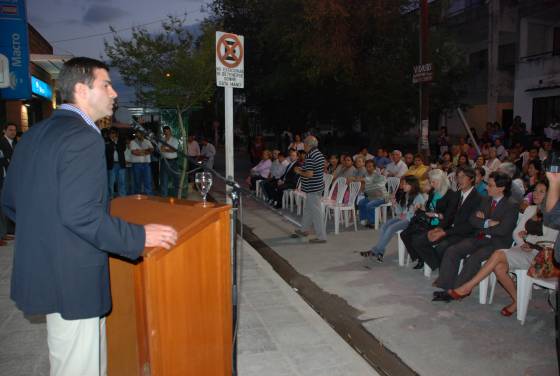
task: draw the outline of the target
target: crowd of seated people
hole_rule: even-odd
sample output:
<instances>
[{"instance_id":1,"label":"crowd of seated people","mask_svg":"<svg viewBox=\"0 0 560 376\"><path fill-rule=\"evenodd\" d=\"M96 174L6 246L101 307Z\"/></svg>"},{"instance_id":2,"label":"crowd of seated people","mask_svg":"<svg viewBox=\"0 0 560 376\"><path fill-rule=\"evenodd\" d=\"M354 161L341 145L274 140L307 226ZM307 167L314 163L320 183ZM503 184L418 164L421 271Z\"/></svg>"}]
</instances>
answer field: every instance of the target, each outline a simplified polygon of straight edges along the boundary
<instances>
[{"instance_id":1,"label":"crowd of seated people","mask_svg":"<svg viewBox=\"0 0 560 376\"><path fill-rule=\"evenodd\" d=\"M466 297L478 283L493 271L513 302L500 312L506 317L516 312L515 286L508 273L512 269L527 268L537 252L532 245L541 241L552 241L558 232L543 225L542 212L548 184L543 168L543 162L551 151L559 149L551 140L529 136L517 118L507 133L496 123L489 123L481 138L471 129L476 144L468 137L461 137L453 144L445 128L441 129L437 144L437 153L429 159L424 155L379 148L372 154L365 146L353 152L327 156L324 173L333 175L333 182L342 177L347 183L360 182L361 188L355 203L361 225L374 229L376 210L380 205L391 205L393 216L380 226L376 242L367 250L359 253L369 261L382 263L386 248L397 232L412 260L417 261L413 269L422 269L426 264L432 270L439 270L439 276L432 284L439 289L433 293L433 301L449 301ZM283 163L281 153L263 156L261 162L256 165L248 182L252 185L262 178L266 198L274 207L280 208L284 189L297 189L297 175L289 173L293 167L301 164L305 157L304 153L291 150ZM390 195L388 189L388 178L400 178L398 189ZM278 169L274 174L268 166L277 165ZM290 146L297 147L297 138Z\"/></svg>"}]
</instances>

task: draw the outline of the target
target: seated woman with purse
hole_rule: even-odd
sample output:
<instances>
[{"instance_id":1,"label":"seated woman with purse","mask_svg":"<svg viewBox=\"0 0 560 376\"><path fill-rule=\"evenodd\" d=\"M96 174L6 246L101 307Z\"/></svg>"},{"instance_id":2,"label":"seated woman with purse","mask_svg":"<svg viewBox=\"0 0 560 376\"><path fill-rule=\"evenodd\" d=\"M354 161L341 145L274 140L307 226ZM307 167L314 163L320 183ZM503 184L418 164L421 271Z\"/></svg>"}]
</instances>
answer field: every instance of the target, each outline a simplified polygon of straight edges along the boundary
<instances>
[{"instance_id":1,"label":"seated woman with purse","mask_svg":"<svg viewBox=\"0 0 560 376\"><path fill-rule=\"evenodd\" d=\"M400 187L393 200L393 204L395 211L395 217L389 220L381 227L377 244L367 251L360 252L361 256L368 257L375 256L378 262L383 262L383 256L387 245L396 232L407 228L415 211L423 205L426 200L420 190L419 180L413 176L404 176L401 180Z\"/></svg>"},{"instance_id":2,"label":"seated woman with purse","mask_svg":"<svg viewBox=\"0 0 560 376\"><path fill-rule=\"evenodd\" d=\"M478 284L491 273L495 273L498 280L514 301L500 311L503 316L510 316L517 311L517 295L515 285L508 272L515 269L529 269L535 256L539 253L534 246L544 243L553 243L558 235L558 231L543 225L543 213L547 188L546 182L538 182L533 192L533 201L534 205L528 206L520 217L514 233L515 246L509 249L496 250L480 270L473 278L456 289L446 291L450 299L458 300L468 296L474 288Z\"/></svg>"},{"instance_id":3,"label":"seated woman with purse","mask_svg":"<svg viewBox=\"0 0 560 376\"><path fill-rule=\"evenodd\" d=\"M424 261L415 250L412 238L422 234L426 234L432 229L436 227L446 230L453 222L453 217L457 208L457 193L450 189L450 184L446 174L441 169L435 169L428 172L428 177L431 188L428 198L425 204L425 211L417 211L410 224L401 234L401 238L407 249L413 261L419 260L414 269L421 269L424 265Z\"/></svg>"}]
</instances>

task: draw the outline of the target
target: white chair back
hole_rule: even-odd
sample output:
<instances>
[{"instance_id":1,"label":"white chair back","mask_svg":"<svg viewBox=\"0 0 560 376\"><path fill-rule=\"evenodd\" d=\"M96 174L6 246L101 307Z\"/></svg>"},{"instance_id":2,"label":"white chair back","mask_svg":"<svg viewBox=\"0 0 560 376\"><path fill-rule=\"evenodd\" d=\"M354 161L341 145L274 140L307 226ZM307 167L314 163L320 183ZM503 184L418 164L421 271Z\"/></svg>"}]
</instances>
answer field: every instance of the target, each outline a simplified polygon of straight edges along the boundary
<instances>
[{"instance_id":1,"label":"white chair back","mask_svg":"<svg viewBox=\"0 0 560 376\"><path fill-rule=\"evenodd\" d=\"M336 182L337 187L338 187L336 195L336 203L341 204L342 204L344 199L345 193L348 187L346 183L346 179L344 178L338 178Z\"/></svg>"},{"instance_id":2,"label":"white chair back","mask_svg":"<svg viewBox=\"0 0 560 376\"><path fill-rule=\"evenodd\" d=\"M392 195L393 194L396 192L399 186L400 182L400 178L396 177L388 177L387 180L388 193Z\"/></svg>"},{"instance_id":3,"label":"white chair back","mask_svg":"<svg viewBox=\"0 0 560 376\"><path fill-rule=\"evenodd\" d=\"M333 175L331 174L324 174L324 185L323 198L327 198L329 197L328 195L330 192L331 184L333 179Z\"/></svg>"},{"instance_id":4,"label":"white chair back","mask_svg":"<svg viewBox=\"0 0 560 376\"><path fill-rule=\"evenodd\" d=\"M360 182L351 182L348 188L350 193L349 194L348 206L354 206L355 202L360 190L361 184Z\"/></svg>"},{"instance_id":5,"label":"white chair back","mask_svg":"<svg viewBox=\"0 0 560 376\"><path fill-rule=\"evenodd\" d=\"M343 184L344 186L344 191L346 188L346 178L340 177L336 179L336 180L330 187L329 191L328 192L328 196L324 197L326 198L324 199L331 200L334 194L336 187L339 187L337 191L338 192L342 189Z\"/></svg>"}]
</instances>

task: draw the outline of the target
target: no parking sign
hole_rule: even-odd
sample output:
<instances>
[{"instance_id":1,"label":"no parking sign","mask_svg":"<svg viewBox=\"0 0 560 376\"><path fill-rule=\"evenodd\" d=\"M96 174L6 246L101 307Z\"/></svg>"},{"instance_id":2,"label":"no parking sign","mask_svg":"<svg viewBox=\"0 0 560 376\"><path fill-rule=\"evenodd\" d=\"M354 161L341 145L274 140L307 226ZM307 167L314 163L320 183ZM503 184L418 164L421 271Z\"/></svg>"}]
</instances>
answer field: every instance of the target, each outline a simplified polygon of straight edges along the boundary
<instances>
[{"instance_id":1,"label":"no parking sign","mask_svg":"<svg viewBox=\"0 0 560 376\"><path fill-rule=\"evenodd\" d=\"M221 87L244 88L244 36L217 31L216 34L216 82L217 86Z\"/></svg>"}]
</instances>

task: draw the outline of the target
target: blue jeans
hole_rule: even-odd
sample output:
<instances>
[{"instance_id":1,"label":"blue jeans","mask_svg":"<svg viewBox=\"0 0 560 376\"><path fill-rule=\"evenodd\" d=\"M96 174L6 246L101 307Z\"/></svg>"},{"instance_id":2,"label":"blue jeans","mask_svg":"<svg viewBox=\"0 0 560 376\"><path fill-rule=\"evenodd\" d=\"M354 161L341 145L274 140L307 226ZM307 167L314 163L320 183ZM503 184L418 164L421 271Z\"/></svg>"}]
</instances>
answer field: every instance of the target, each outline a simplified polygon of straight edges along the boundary
<instances>
[{"instance_id":1,"label":"blue jeans","mask_svg":"<svg viewBox=\"0 0 560 376\"><path fill-rule=\"evenodd\" d=\"M108 170L109 194L110 198L114 197L114 186L116 180L118 189L118 196L127 196L126 183L126 168L122 168L118 163L114 163L112 170Z\"/></svg>"},{"instance_id":2,"label":"blue jeans","mask_svg":"<svg viewBox=\"0 0 560 376\"><path fill-rule=\"evenodd\" d=\"M152 184L151 167L150 163L133 163L133 171L135 190L134 194L138 194L142 193L148 195L152 195Z\"/></svg>"},{"instance_id":3,"label":"blue jeans","mask_svg":"<svg viewBox=\"0 0 560 376\"><path fill-rule=\"evenodd\" d=\"M396 218L392 218L382 225L380 232L380 236L378 242L371 250L374 254L379 254L383 255L386 247L390 240L395 235L397 231L406 229L409 224L409 220L403 220Z\"/></svg>"},{"instance_id":4,"label":"blue jeans","mask_svg":"<svg viewBox=\"0 0 560 376\"><path fill-rule=\"evenodd\" d=\"M163 156L160 160L160 192L162 197L168 197L168 192L169 178L171 178L172 186L171 194L176 195L179 187L179 183L178 164L177 159L164 159Z\"/></svg>"},{"instance_id":5,"label":"blue jeans","mask_svg":"<svg viewBox=\"0 0 560 376\"><path fill-rule=\"evenodd\" d=\"M367 220L369 224L375 224L375 208L385 203L385 199L371 199L371 200L366 197L359 201L358 206L359 210L359 214L360 220Z\"/></svg>"}]
</instances>

